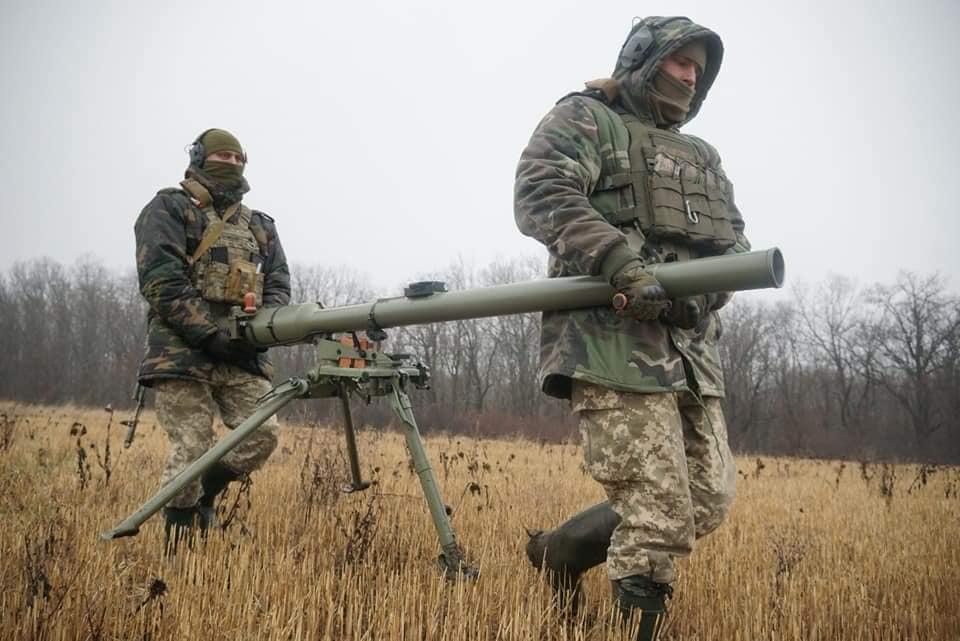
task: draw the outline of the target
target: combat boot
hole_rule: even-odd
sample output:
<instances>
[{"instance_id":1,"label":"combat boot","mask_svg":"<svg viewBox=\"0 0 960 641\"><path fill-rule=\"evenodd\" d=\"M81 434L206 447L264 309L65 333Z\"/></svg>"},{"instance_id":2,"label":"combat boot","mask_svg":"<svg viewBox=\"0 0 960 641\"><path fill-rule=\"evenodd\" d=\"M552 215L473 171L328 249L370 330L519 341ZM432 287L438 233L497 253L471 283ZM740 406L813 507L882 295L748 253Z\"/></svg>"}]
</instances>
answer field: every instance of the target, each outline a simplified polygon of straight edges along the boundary
<instances>
[{"instance_id":1,"label":"combat boot","mask_svg":"<svg viewBox=\"0 0 960 641\"><path fill-rule=\"evenodd\" d=\"M611 582L614 599L626 626L639 618L637 641L656 641L662 631L667 613L666 601L672 594L672 588L667 584L656 582L644 576L636 575L612 581Z\"/></svg>"},{"instance_id":2,"label":"combat boot","mask_svg":"<svg viewBox=\"0 0 960 641\"><path fill-rule=\"evenodd\" d=\"M216 509L215 504L217 496L226 490L230 482L237 480L242 476L218 461L213 464L201 478L201 483L203 491L196 508L201 522L201 527L204 532L211 528L215 528L219 526L216 516Z\"/></svg>"},{"instance_id":3,"label":"combat boot","mask_svg":"<svg viewBox=\"0 0 960 641\"><path fill-rule=\"evenodd\" d=\"M583 573L605 561L612 534L621 519L610 507L608 502L603 502L580 512L553 530L545 531L528 531L529 538L526 548L528 559L535 568L544 569L562 608L568 608L572 614L576 613L582 599L580 580Z\"/></svg>"},{"instance_id":4,"label":"combat boot","mask_svg":"<svg viewBox=\"0 0 960 641\"><path fill-rule=\"evenodd\" d=\"M164 535L164 555L168 557L175 557L185 544L190 549L193 545L193 541L198 531L202 531L204 528L200 514L196 507L185 508L171 507L165 507L163 511L165 516Z\"/></svg>"}]
</instances>

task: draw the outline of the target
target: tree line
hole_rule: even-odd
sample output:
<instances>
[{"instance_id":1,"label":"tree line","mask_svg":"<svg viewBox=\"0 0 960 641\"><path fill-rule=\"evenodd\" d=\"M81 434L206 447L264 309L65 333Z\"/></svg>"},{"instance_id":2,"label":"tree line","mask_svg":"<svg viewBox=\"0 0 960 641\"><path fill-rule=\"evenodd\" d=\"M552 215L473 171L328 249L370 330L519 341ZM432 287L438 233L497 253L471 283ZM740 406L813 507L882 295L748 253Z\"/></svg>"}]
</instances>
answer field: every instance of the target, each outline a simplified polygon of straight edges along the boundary
<instances>
[{"instance_id":1,"label":"tree line","mask_svg":"<svg viewBox=\"0 0 960 641\"><path fill-rule=\"evenodd\" d=\"M863 286L844 276L831 276L821 283L793 286L788 300L771 303L742 294L723 310L721 343L727 388L726 408L731 441L737 451L863 459L913 459L941 462L960 462L960 301L939 274L924 276L903 272L891 283ZM92 257L67 266L45 258L19 262L0 276L0 397L21 402L129 406L145 338L145 304L139 295L135 272L115 273ZM519 434L538 439L559 440L576 437L576 428L564 402L547 398L537 389L539 314L530 314L390 329L387 350L414 353L432 370L431 387L412 394L421 429L492 436ZM377 299L380 295L363 274L344 267L296 266L291 270L293 302L321 302L327 307ZM544 267L538 258L500 260L479 268L459 263L412 280L442 280L451 290L493 285L539 278ZM312 364L311 346L271 349L279 380L306 372ZM289 412L301 421L337 420L339 404L319 401L293 404ZM358 407L358 420L378 428L393 421L385 400Z\"/></svg>"}]
</instances>

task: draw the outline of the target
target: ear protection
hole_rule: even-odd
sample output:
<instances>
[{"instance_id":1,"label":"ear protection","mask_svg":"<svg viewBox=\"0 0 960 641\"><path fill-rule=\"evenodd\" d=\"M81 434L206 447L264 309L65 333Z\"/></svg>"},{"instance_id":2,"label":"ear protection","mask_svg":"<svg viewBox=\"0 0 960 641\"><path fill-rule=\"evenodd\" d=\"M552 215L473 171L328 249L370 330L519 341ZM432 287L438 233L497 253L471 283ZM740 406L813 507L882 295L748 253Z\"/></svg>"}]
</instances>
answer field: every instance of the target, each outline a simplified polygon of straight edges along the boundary
<instances>
[{"instance_id":1,"label":"ear protection","mask_svg":"<svg viewBox=\"0 0 960 641\"><path fill-rule=\"evenodd\" d=\"M631 70L639 66L646 58L655 41L654 36L654 30L662 28L673 22L680 21L690 22L689 18L678 16L674 17L649 19L646 24L631 33L621 49L619 57L619 65L625 69Z\"/></svg>"},{"instance_id":2,"label":"ear protection","mask_svg":"<svg viewBox=\"0 0 960 641\"><path fill-rule=\"evenodd\" d=\"M198 167L202 167L203 163L206 158L206 151L204 146L202 140L206 134L216 128L209 128L198 135L196 139L191 143L187 149L189 156L190 165ZM247 165L247 155L245 149L243 152L243 162Z\"/></svg>"},{"instance_id":3,"label":"ear protection","mask_svg":"<svg viewBox=\"0 0 960 641\"><path fill-rule=\"evenodd\" d=\"M649 26L645 25L629 36L621 49L619 57L619 62L620 66L628 70L638 66L641 61L645 58L645 54L654 42L654 38L653 33Z\"/></svg>"}]
</instances>

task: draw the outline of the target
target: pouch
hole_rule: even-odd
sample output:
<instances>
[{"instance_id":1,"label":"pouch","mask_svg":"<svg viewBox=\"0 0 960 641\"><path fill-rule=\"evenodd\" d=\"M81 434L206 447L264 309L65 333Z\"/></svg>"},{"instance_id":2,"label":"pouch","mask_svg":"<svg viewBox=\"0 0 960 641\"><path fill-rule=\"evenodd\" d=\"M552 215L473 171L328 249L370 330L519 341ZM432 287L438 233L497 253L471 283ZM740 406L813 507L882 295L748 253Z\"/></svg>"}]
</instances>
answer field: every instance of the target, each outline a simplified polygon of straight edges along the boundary
<instances>
[{"instance_id":1,"label":"pouch","mask_svg":"<svg viewBox=\"0 0 960 641\"><path fill-rule=\"evenodd\" d=\"M202 298L211 302L232 304L239 305L243 303L244 294L251 291L256 294L256 304L258 308L262 303L262 297L264 278L263 273L258 273L257 266L252 262L244 260L234 260L229 263L214 261L199 263L198 288Z\"/></svg>"},{"instance_id":2,"label":"pouch","mask_svg":"<svg viewBox=\"0 0 960 641\"><path fill-rule=\"evenodd\" d=\"M700 168L689 160L672 155L662 150L648 149L647 165L650 170L648 178L648 190L651 206L648 220L640 219L641 228L647 233L667 239L680 240L715 251L722 251L734 245L737 240L728 214L729 184L721 174L712 170Z\"/></svg>"},{"instance_id":3,"label":"pouch","mask_svg":"<svg viewBox=\"0 0 960 641\"><path fill-rule=\"evenodd\" d=\"M246 293L254 292L256 296L256 306L260 306L262 302L262 297L264 277L255 263L244 260L234 260L228 266L229 270L227 275L224 294L225 302L233 302L241 304Z\"/></svg>"}]
</instances>

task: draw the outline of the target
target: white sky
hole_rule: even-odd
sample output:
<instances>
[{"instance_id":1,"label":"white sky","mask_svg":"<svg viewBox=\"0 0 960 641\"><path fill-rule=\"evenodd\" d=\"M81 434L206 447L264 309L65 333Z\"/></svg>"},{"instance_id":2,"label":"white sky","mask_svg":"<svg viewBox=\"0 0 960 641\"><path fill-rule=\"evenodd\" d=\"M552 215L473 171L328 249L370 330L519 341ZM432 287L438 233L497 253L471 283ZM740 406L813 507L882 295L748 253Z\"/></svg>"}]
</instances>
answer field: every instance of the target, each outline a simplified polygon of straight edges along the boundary
<instances>
[{"instance_id":1,"label":"white sky","mask_svg":"<svg viewBox=\"0 0 960 641\"><path fill-rule=\"evenodd\" d=\"M960 92L960 4L956 0L816 2L613 2L561 0L520 2L72 2L0 0L0 192L4 195L2 271L18 260L47 255L65 264L90 253L117 270L133 267L133 221L158 188L176 185L188 160L183 148L207 127L224 127L236 133L251 157L246 173L253 189L244 201L275 216L291 263L350 266L368 274L376 287L398 294L400 284L461 259L479 266L499 257L543 254L538 243L519 234L512 219L512 183L517 159L533 128L555 100L590 79L608 75L634 15L684 14L720 33L727 48L722 71L699 116L686 129L719 147L755 248L781 247L787 259L788 280L818 281L831 271L869 282L892 280L899 269L941 273L960 286L960 218L957 207Z\"/></svg>"}]
</instances>

